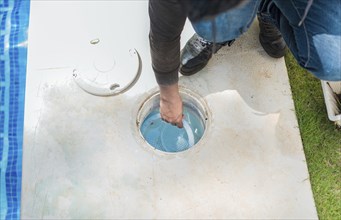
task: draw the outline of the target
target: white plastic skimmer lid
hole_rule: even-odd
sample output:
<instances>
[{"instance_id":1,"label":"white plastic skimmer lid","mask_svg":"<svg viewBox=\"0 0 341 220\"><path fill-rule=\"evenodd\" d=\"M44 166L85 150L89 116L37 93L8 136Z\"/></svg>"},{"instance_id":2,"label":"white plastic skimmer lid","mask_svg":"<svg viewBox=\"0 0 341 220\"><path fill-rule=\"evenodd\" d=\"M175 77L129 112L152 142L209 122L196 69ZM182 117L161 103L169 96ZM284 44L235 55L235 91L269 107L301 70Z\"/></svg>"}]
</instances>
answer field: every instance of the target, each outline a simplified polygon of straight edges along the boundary
<instances>
[{"instance_id":1,"label":"white plastic skimmer lid","mask_svg":"<svg viewBox=\"0 0 341 220\"><path fill-rule=\"evenodd\" d=\"M142 65L141 59L136 49L125 49L119 48L123 45L111 45L107 42L103 42L99 39L93 39L85 46L84 51L81 51L81 58L77 66L73 71L73 77L78 86L85 91L93 95L100 96L111 96L121 94L133 87L140 77Z\"/></svg>"}]
</instances>

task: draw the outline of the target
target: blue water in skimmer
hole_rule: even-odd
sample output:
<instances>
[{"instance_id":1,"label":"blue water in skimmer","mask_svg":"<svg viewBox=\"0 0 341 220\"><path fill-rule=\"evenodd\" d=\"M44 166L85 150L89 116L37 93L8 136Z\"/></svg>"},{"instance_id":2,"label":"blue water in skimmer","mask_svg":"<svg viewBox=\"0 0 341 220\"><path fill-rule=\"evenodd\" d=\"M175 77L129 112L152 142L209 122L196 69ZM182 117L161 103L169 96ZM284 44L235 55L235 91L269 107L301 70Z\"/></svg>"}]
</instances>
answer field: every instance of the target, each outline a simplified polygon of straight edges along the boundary
<instances>
[{"instance_id":1,"label":"blue water in skimmer","mask_svg":"<svg viewBox=\"0 0 341 220\"><path fill-rule=\"evenodd\" d=\"M152 146L159 150L167 152L180 152L188 149L198 142L204 133L205 127L203 120L197 112L190 107L185 105L183 111L184 117L183 122L184 128L179 128L163 121L160 117L159 109L155 109L149 113L143 122L140 128L141 133L147 142Z\"/></svg>"}]
</instances>

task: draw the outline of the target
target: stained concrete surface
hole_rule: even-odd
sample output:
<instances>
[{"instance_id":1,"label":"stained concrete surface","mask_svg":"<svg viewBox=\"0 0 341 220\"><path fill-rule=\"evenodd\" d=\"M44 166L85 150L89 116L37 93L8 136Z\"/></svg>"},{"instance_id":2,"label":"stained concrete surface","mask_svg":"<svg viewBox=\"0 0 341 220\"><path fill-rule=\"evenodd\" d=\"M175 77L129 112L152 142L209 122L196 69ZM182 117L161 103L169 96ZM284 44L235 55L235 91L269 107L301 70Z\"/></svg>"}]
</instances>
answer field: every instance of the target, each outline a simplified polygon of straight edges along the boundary
<instances>
[{"instance_id":1,"label":"stained concrete surface","mask_svg":"<svg viewBox=\"0 0 341 220\"><path fill-rule=\"evenodd\" d=\"M204 140L190 150L174 155L169 155L156 152L142 141L138 134L135 121L138 107L157 86L151 69L148 38L149 24L146 1L31 1L25 120L25 131L23 160L22 219L65 219L166 218L171 219L186 218L239 218L316 219L317 215L312 193L285 65L283 59L273 59L267 56L258 42L258 27L256 23L230 47L225 47L218 52L201 72L191 77L181 77L180 84L201 96L208 106L211 117ZM86 55L83 49L85 44L93 38L99 38L119 50L133 48L139 50L143 63L142 76L136 85L123 95L106 98L89 95L79 88L72 79L72 72ZM182 46L194 31L187 23L182 38Z\"/></svg>"}]
</instances>

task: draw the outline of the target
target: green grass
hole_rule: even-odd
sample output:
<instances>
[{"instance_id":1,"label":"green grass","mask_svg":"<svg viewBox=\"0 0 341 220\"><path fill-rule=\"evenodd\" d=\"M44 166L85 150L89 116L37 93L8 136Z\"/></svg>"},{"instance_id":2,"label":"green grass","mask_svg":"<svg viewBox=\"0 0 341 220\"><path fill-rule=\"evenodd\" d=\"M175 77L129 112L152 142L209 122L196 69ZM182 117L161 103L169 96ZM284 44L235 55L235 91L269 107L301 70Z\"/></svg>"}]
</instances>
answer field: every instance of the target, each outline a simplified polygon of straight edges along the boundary
<instances>
[{"instance_id":1,"label":"green grass","mask_svg":"<svg viewBox=\"0 0 341 220\"><path fill-rule=\"evenodd\" d=\"M316 206L318 213L320 219L341 219L341 130L337 130L333 122L329 121L326 110L320 81L298 65L292 54L288 54L285 58L295 105L296 113L299 125L309 172Z\"/></svg>"}]
</instances>

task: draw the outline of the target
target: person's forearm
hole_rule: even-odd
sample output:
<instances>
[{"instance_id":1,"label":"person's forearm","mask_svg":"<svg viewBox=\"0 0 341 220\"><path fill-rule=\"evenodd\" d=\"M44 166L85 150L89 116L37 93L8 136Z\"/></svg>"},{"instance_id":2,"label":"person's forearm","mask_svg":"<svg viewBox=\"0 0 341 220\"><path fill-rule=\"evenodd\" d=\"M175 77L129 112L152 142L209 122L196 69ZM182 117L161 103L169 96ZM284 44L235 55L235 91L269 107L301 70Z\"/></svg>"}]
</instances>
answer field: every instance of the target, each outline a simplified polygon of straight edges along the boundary
<instances>
[{"instance_id":1,"label":"person's forearm","mask_svg":"<svg viewBox=\"0 0 341 220\"><path fill-rule=\"evenodd\" d=\"M178 82L178 73L180 61L179 62L180 50L180 37L174 40L169 42L160 42L159 40L155 39L150 34L150 43L152 63L152 67L158 84L161 85L171 85Z\"/></svg>"},{"instance_id":2,"label":"person's forearm","mask_svg":"<svg viewBox=\"0 0 341 220\"><path fill-rule=\"evenodd\" d=\"M186 18L186 16L178 0L150 0L149 3L150 29L149 40L150 38L150 49L152 61L152 65L158 85L172 85L178 82L178 71L180 63L180 37Z\"/></svg>"}]
</instances>

